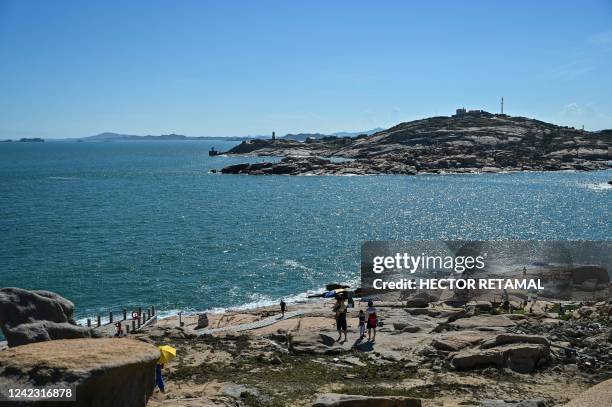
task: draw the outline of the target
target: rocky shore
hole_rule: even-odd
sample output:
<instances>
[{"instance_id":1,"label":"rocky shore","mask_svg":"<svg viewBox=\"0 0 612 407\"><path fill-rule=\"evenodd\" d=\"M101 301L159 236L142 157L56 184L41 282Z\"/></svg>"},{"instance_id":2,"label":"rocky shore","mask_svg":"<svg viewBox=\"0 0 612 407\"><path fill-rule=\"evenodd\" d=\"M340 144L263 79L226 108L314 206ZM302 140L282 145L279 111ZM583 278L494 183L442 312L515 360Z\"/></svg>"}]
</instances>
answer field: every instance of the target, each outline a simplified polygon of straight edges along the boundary
<instances>
[{"instance_id":1,"label":"rocky shore","mask_svg":"<svg viewBox=\"0 0 612 407\"><path fill-rule=\"evenodd\" d=\"M612 156L612 130L592 132L563 127L533 119L476 111L448 117L435 117L404 123L368 136L315 139L302 142L287 140L260 140L246 141L230 150L225 154L249 156L274 156L285 157L280 163L267 162L252 164L239 164L222 168L221 173L258 175L275 174L293 175L396 174L412 175L419 173L463 173L517 171L601 170L610 168ZM330 160L330 158L343 158L340 162Z\"/></svg>"},{"instance_id":2,"label":"rocky shore","mask_svg":"<svg viewBox=\"0 0 612 407\"><path fill-rule=\"evenodd\" d=\"M479 294L460 308L439 292L387 293L375 302L380 322L375 342L358 337L358 313L366 304L357 301L348 313L348 342L337 342L331 299L318 299L290 305L285 317L281 317L276 306L216 314L183 316L164 319L122 338L108 339L87 338L30 343L0 350L0 376L4 383L47 385L59 382L75 385L85 405L98 397L118 405L181 406L432 406L541 407L568 405L585 407L609 405L612 401L612 307L608 286L598 291L608 300L596 302L541 298L529 308L523 308L526 293L510 292L511 313L492 300L491 292ZM153 368L157 344L176 347L179 355L165 367L166 394L153 389ZM116 392L106 391L108 385L117 386ZM55 298L60 305L66 300Z\"/></svg>"},{"instance_id":3,"label":"rocky shore","mask_svg":"<svg viewBox=\"0 0 612 407\"><path fill-rule=\"evenodd\" d=\"M564 405L594 385L612 378L611 305L605 302L579 307L563 318L553 312L556 302L540 301L530 313L518 308L519 298L512 299L518 309L511 314L505 313L486 300L478 300L460 308L451 307L423 293L404 300L392 296L376 304L382 323L374 342L358 339L357 312L365 306L358 303L349 313L349 340L345 343L337 342L330 300L293 305L289 309L305 311L298 317L280 319L274 324L243 332L234 332L231 327L277 315L276 306L209 316L211 328L228 328L213 335L200 333L195 316L186 318L184 327L179 327L175 319L164 320L140 334L139 339L156 343L171 343L183 355L168 367L169 393L153 395L150 405L222 405L317 406L386 405L417 406L539 406Z\"/></svg>"}]
</instances>

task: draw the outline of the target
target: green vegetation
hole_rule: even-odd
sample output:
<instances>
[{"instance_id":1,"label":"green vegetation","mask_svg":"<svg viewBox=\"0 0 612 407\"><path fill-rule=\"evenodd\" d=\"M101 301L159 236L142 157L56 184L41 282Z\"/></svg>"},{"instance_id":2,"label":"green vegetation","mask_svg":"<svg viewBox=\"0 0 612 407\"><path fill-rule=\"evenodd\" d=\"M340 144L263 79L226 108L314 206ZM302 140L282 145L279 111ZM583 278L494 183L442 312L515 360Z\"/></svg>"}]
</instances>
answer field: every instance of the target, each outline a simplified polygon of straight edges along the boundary
<instances>
[{"instance_id":1,"label":"green vegetation","mask_svg":"<svg viewBox=\"0 0 612 407\"><path fill-rule=\"evenodd\" d=\"M450 383L437 383L435 384L429 384L408 388L387 387L379 386L347 386L337 390L338 393L371 396L398 396L429 399L432 399L445 392L450 392L454 394L468 394L471 396L475 396L479 387L474 385Z\"/></svg>"}]
</instances>

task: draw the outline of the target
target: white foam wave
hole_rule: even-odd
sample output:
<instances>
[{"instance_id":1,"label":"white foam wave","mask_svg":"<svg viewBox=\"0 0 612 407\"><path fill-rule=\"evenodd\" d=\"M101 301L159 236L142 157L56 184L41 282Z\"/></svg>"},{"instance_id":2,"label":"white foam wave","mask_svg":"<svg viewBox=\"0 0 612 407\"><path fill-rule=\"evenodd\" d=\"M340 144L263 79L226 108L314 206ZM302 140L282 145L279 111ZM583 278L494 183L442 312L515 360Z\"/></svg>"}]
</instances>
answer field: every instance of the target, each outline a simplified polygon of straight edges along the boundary
<instances>
[{"instance_id":1,"label":"white foam wave","mask_svg":"<svg viewBox=\"0 0 612 407\"><path fill-rule=\"evenodd\" d=\"M226 312L237 311L246 311L264 307L277 306L282 298L288 305L297 304L302 304L319 300L316 298L310 298L308 296L319 295L325 292L324 288L317 290L309 290L293 295L281 297L273 297L262 294L252 294L249 301L240 305L225 307L215 307L198 311L191 310L189 311L183 310L182 315L193 315L199 313L221 314ZM162 319L177 316L180 310L165 310L157 313L159 319ZM359 280L357 277L355 280L343 282L339 284L355 287L359 286Z\"/></svg>"},{"instance_id":2,"label":"white foam wave","mask_svg":"<svg viewBox=\"0 0 612 407\"><path fill-rule=\"evenodd\" d=\"M606 182L600 182L596 183L591 183L581 184L580 186L584 188L596 191L604 191L612 189L612 185Z\"/></svg>"}]
</instances>

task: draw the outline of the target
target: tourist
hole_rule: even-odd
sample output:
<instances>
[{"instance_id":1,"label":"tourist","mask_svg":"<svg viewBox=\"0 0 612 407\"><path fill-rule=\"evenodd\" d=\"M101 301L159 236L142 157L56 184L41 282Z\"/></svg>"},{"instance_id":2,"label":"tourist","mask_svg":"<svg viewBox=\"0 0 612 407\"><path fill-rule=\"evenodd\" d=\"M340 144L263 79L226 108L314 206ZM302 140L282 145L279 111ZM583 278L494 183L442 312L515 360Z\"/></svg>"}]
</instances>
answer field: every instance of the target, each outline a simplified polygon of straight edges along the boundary
<instances>
[{"instance_id":1,"label":"tourist","mask_svg":"<svg viewBox=\"0 0 612 407\"><path fill-rule=\"evenodd\" d=\"M284 318L285 313L286 309L286 302L285 304L284 299L281 299L280 303L281 317L282 318Z\"/></svg>"},{"instance_id":2,"label":"tourist","mask_svg":"<svg viewBox=\"0 0 612 407\"><path fill-rule=\"evenodd\" d=\"M337 341L341 341L342 333L344 333L344 340L347 341L347 307L344 302L344 298L338 297L335 305L333 309L335 313L336 322L336 326L339 336Z\"/></svg>"},{"instance_id":3,"label":"tourist","mask_svg":"<svg viewBox=\"0 0 612 407\"><path fill-rule=\"evenodd\" d=\"M371 300L368 303L368 307L366 311L368 315L367 321L368 337L368 341L374 341L376 336L376 329L378 322L377 318L376 309ZM373 335L371 334L373 330Z\"/></svg>"},{"instance_id":4,"label":"tourist","mask_svg":"<svg viewBox=\"0 0 612 407\"><path fill-rule=\"evenodd\" d=\"M115 325L116 329L115 337L122 337L123 335L123 331L122 324L121 322L117 322Z\"/></svg>"},{"instance_id":5,"label":"tourist","mask_svg":"<svg viewBox=\"0 0 612 407\"><path fill-rule=\"evenodd\" d=\"M156 367L156 384L162 393L165 393L165 388L163 379L162 374L162 368L165 366L162 364L157 364Z\"/></svg>"},{"instance_id":6,"label":"tourist","mask_svg":"<svg viewBox=\"0 0 612 407\"><path fill-rule=\"evenodd\" d=\"M365 338L366 321L365 314L363 310L360 310L359 313L358 317L359 319L359 324L360 338L361 340L364 336Z\"/></svg>"}]
</instances>

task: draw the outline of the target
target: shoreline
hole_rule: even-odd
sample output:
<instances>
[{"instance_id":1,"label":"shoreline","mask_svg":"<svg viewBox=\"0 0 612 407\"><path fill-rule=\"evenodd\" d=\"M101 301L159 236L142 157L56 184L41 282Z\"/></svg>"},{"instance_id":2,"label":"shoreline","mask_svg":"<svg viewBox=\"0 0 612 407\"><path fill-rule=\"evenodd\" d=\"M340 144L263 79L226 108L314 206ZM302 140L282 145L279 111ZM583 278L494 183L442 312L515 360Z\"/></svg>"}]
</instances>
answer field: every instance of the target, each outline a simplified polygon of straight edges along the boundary
<instances>
[{"instance_id":1,"label":"shoreline","mask_svg":"<svg viewBox=\"0 0 612 407\"><path fill-rule=\"evenodd\" d=\"M230 165L217 170L211 170L211 173L256 175L324 176L328 175L347 176L389 175L434 175L467 174L474 175L496 173L548 172L583 172L606 171L611 170L609 162L603 161L586 161L578 163L542 163L529 166L499 166L494 163L488 163L477 166L449 166L446 160L444 165L420 167L413 162L407 163L401 160L377 158L338 162L334 162L329 159L318 156L273 156L281 161L266 161L254 163L245 163Z\"/></svg>"},{"instance_id":2,"label":"shoreline","mask_svg":"<svg viewBox=\"0 0 612 407\"><path fill-rule=\"evenodd\" d=\"M526 174L569 173L599 173L612 172L612 167L600 168L591 170L569 169L550 170L536 169L504 169L492 171L483 171L475 169L462 169L455 171L442 170L428 171L418 171L415 173L355 173L348 172L342 173L333 172L311 173L311 171L285 174L261 173L247 169L246 171L242 170L225 170L230 172L223 172L224 169L234 166L230 166L220 169L215 169L209 170L209 173L227 175L267 175L298 176L308 177L312 176L347 177L393 176L406 176L415 177L436 175L437 176L460 176L464 175L471 176L475 176L495 174ZM612 186L611 181L602 181L603 184ZM265 156L281 159L284 157L276 156ZM273 164L279 164L274 161ZM253 156L244 156L247 157L255 157ZM236 164L240 166L244 164Z\"/></svg>"}]
</instances>

